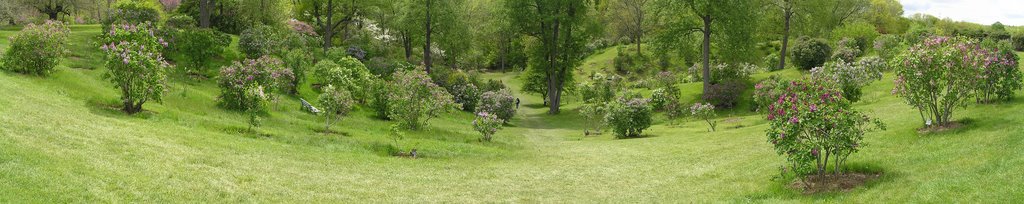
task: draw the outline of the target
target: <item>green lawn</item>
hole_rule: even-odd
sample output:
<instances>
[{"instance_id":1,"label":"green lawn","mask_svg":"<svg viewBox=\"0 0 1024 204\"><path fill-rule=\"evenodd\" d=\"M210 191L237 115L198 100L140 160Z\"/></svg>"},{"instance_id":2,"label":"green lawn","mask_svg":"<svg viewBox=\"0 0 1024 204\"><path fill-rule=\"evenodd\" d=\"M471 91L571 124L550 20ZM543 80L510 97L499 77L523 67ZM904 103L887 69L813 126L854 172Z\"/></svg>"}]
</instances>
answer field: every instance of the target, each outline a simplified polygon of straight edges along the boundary
<instances>
[{"instance_id":1,"label":"green lawn","mask_svg":"<svg viewBox=\"0 0 1024 204\"><path fill-rule=\"evenodd\" d=\"M489 143L478 142L479 135L471 129L469 113L454 113L433 121L426 130L411 132L398 146L419 148L423 159L388 157L386 151L394 145L386 132L391 122L373 119L369 110L361 109L332 128L345 133L332 135L319 134L323 119L300 112L297 98L283 98L259 130L261 134L247 134L244 115L215 107L218 89L213 81L174 80L163 104L145 104L146 113L128 117L116 110L118 94L102 77L102 63L91 41L100 30L95 26L73 27L73 53L52 76L43 78L0 72L0 159L0 202L355 202L381 201L400 202L743 202L927 202L1007 202L1024 200L1024 98L996 105L977 105L957 112L956 118L967 122L965 128L945 133L921 135L914 130L922 125L915 111L890 94L891 76L868 87L857 108L887 123L889 130L867 134L865 147L849 161L853 169L884 172L882 178L848 192L806 195L786 187L788 181L774 179L784 159L775 154L763 133L767 123L758 115L743 111L723 112L719 131L709 133L703 121L683 120L672 126L661 120L647 132L646 138L616 140L609 134L585 138L573 98L560 115L547 116L538 96L521 95L524 104L517 117ZM484 77L501 79L517 91L520 84L514 73L488 73ZM681 84L686 101L695 101L700 84ZM0 30L0 51L13 31ZM797 70L784 70L780 73L791 78L802 75Z\"/></svg>"}]
</instances>

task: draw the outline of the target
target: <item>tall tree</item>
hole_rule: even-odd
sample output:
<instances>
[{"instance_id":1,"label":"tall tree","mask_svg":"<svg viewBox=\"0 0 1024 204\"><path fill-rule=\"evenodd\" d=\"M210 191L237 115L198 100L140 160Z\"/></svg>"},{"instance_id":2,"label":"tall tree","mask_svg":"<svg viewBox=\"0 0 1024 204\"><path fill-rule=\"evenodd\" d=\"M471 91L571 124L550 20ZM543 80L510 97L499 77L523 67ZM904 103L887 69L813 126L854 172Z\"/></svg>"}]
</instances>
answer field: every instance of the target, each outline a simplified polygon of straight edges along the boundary
<instances>
[{"instance_id":1,"label":"tall tree","mask_svg":"<svg viewBox=\"0 0 1024 204\"><path fill-rule=\"evenodd\" d=\"M373 3L368 0L296 0L294 8L298 16L303 17L306 22L311 21L317 28L319 33L323 38L323 48L325 52L333 45L333 39L338 32L347 29L349 24L353 23L357 18L365 5Z\"/></svg>"},{"instance_id":2,"label":"tall tree","mask_svg":"<svg viewBox=\"0 0 1024 204\"><path fill-rule=\"evenodd\" d=\"M583 45L586 38L586 32L580 32L586 16L588 0L510 0L505 4L511 15L511 20L521 32L536 39L537 44L532 47L530 63L531 69L541 71L546 79L549 114L555 114L559 113L561 95L565 88L566 81L571 81L572 70L579 64L583 57Z\"/></svg>"},{"instance_id":3,"label":"tall tree","mask_svg":"<svg viewBox=\"0 0 1024 204\"><path fill-rule=\"evenodd\" d=\"M199 19L199 23L201 28L209 28L210 26L210 11L212 6L210 1L213 1L211 0L198 0L199 2L199 8L200 12Z\"/></svg>"},{"instance_id":4,"label":"tall tree","mask_svg":"<svg viewBox=\"0 0 1024 204\"><path fill-rule=\"evenodd\" d=\"M645 34L645 19L649 0L618 0L617 5L618 9L622 10L625 15L622 16L622 30L626 32L630 39L635 43L637 50L637 56L642 55L641 47L643 35Z\"/></svg>"},{"instance_id":5,"label":"tall tree","mask_svg":"<svg viewBox=\"0 0 1024 204\"><path fill-rule=\"evenodd\" d=\"M46 14L50 20L57 20L62 14L66 15L70 15L76 3L74 0L26 0L27 3L32 6L41 13ZM11 1L13 0L6 0Z\"/></svg>"},{"instance_id":6,"label":"tall tree","mask_svg":"<svg viewBox=\"0 0 1024 204\"><path fill-rule=\"evenodd\" d=\"M722 61L738 59L749 58L752 38L751 34L755 28L756 14L756 1L743 0L663 0L659 4L669 10L673 10L677 12L666 12L671 18L675 18L673 26L679 29L669 29L661 35L677 35L684 38L693 33L701 33L701 58L703 70L703 90L706 95L711 85L712 77L710 71L710 60L712 49L712 40L714 36L717 40L718 54Z\"/></svg>"},{"instance_id":7,"label":"tall tree","mask_svg":"<svg viewBox=\"0 0 1024 204\"><path fill-rule=\"evenodd\" d=\"M785 68L787 52L789 42L789 38L791 31L791 24L792 20L798 9L802 8L801 1L803 0L773 0L772 3L776 6L782 10L783 30L782 29L781 47L779 53L779 60L778 69L782 69Z\"/></svg>"}]
</instances>

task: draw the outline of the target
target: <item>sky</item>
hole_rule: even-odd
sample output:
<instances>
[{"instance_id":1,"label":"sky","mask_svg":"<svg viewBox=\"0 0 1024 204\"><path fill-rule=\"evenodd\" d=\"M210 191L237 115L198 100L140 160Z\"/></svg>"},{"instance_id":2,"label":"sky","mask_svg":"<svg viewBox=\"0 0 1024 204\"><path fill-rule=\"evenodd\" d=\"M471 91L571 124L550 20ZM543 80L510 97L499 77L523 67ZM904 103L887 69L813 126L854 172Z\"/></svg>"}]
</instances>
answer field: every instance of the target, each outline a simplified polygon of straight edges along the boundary
<instances>
[{"instance_id":1,"label":"sky","mask_svg":"<svg viewBox=\"0 0 1024 204\"><path fill-rule=\"evenodd\" d=\"M949 18L956 21L964 21L982 24L989 25L998 21L1006 25L1024 26L1024 0L899 0L903 7L905 16L909 16L917 13L923 13L928 14L942 18Z\"/></svg>"}]
</instances>

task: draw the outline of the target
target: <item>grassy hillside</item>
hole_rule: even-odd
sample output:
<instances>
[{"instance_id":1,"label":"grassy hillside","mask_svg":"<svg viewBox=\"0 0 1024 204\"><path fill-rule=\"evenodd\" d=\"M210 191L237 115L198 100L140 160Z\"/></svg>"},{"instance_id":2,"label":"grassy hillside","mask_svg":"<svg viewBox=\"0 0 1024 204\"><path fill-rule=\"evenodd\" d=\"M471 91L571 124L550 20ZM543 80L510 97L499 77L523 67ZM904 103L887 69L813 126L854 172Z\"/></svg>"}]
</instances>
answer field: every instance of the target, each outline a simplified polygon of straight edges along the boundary
<instances>
[{"instance_id":1,"label":"grassy hillside","mask_svg":"<svg viewBox=\"0 0 1024 204\"><path fill-rule=\"evenodd\" d=\"M957 112L956 118L966 122L966 128L943 133L922 135L915 131L921 124L916 112L888 92L892 87L891 76L868 87L857 108L887 123L889 130L869 133L861 153L853 155L848 163L860 171L882 172L882 178L849 192L809 195L787 188L789 181L775 179L783 159L775 154L763 133L767 123L759 116L739 111L723 114L719 131L709 133L702 121L680 121L674 126L661 121L648 130L645 138L616 140L609 134L584 138L575 103L567 105L562 115L547 116L538 96L520 95L524 103L515 120L496 135L493 143L481 143L470 125L470 113L454 113L432 121L426 130L413 132L397 146L420 149L423 159L398 158L385 155L395 144L386 134L391 122L374 119L368 110L360 110L334 127L344 134L321 135L322 119L299 111L298 98L285 98L278 102L257 134L242 133L246 126L244 115L216 107L217 88L213 81L174 80L163 104L146 104L144 113L129 117L116 110L118 97L111 85L101 77L104 70L91 40L100 30L95 26L73 26L74 53L51 76L43 78L0 72L0 159L0 202L173 202L196 201L219 202L349 202L372 201L415 202L684 202L688 201L763 202L1013 202L1024 198L1024 128L1024 99L993 105L977 105ZM517 91L520 84L514 73L490 73L484 77L500 79ZM686 101L694 101L700 84L681 84ZM777 73L796 78L801 72L786 70L776 73L759 74L756 79ZM0 51L6 46L11 30L0 31Z\"/></svg>"}]
</instances>

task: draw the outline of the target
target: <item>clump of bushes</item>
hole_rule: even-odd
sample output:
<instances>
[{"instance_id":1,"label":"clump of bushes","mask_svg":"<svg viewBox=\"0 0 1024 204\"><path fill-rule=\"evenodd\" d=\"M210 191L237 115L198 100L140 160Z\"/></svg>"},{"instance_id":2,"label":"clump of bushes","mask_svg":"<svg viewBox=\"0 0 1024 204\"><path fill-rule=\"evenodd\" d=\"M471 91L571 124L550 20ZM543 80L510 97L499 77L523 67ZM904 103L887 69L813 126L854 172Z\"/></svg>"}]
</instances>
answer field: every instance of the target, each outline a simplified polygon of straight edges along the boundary
<instances>
[{"instance_id":1,"label":"clump of bushes","mask_svg":"<svg viewBox=\"0 0 1024 204\"><path fill-rule=\"evenodd\" d=\"M886 61L889 61L893 59L902 52L905 46L902 41L901 37L896 35L886 34L879 37L875 39L873 46L879 57Z\"/></svg>"},{"instance_id":2,"label":"clump of bushes","mask_svg":"<svg viewBox=\"0 0 1024 204\"><path fill-rule=\"evenodd\" d=\"M281 31L273 27L265 25L259 25L243 31L239 36L239 50L249 58L256 58L267 55L273 55L278 50L282 49L282 36Z\"/></svg>"},{"instance_id":3,"label":"clump of bushes","mask_svg":"<svg viewBox=\"0 0 1024 204\"><path fill-rule=\"evenodd\" d=\"M113 10L109 14L110 16L102 23L103 30L109 30L111 25L123 25L121 24L135 25L149 22L150 25L159 24L161 20L162 11L160 6L151 1L119 1L113 6Z\"/></svg>"},{"instance_id":4,"label":"clump of bushes","mask_svg":"<svg viewBox=\"0 0 1024 204\"><path fill-rule=\"evenodd\" d=\"M185 58L184 65L186 72L201 74L205 74L209 71L206 67L212 56L217 56L221 55L231 42L231 36L212 29L190 28L179 30L175 35L174 49Z\"/></svg>"},{"instance_id":5,"label":"clump of bushes","mask_svg":"<svg viewBox=\"0 0 1024 204\"><path fill-rule=\"evenodd\" d=\"M308 78L306 76L309 68L313 66L314 57L311 53L306 50L302 49L290 49L285 55L282 60L286 67L290 68L293 72L294 78L291 83L292 88L291 93L297 93L297 87Z\"/></svg>"},{"instance_id":6,"label":"clump of bushes","mask_svg":"<svg viewBox=\"0 0 1024 204\"><path fill-rule=\"evenodd\" d=\"M160 51L167 44L153 34L153 28L146 24L130 25L126 24L117 26L113 26L109 32L101 37L101 49L105 51L105 63L108 70L105 76L113 83L115 88L121 92L121 99L124 105L123 111L130 114L136 113L142 110L142 105L150 100L162 103L162 97L164 93L167 81L166 73L169 66L165 61Z\"/></svg>"},{"instance_id":7,"label":"clump of bushes","mask_svg":"<svg viewBox=\"0 0 1024 204\"><path fill-rule=\"evenodd\" d=\"M612 127L613 131L618 138L624 138L637 137L641 136L644 130L651 126L652 120L651 118L652 112L648 99L632 96L620 97L617 101L607 104L607 114L605 118L606 123Z\"/></svg>"},{"instance_id":8,"label":"clump of bushes","mask_svg":"<svg viewBox=\"0 0 1024 204\"><path fill-rule=\"evenodd\" d=\"M44 76L52 72L63 58L68 52L67 48L69 31L65 24L57 21L48 21L40 25L30 24L21 31L10 37L10 43L3 55L2 61L4 70L25 74Z\"/></svg>"},{"instance_id":9,"label":"clump of bushes","mask_svg":"<svg viewBox=\"0 0 1024 204\"><path fill-rule=\"evenodd\" d=\"M805 81L782 82L779 90L783 90L779 98L769 105L766 116L769 121L769 127L766 131L767 138L778 154L787 157L788 168L803 180L807 176L813 175L824 176L830 167L835 174L844 174L843 168L848 157L860 149L865 132L875 127L885 129L884 125L880 122L872 119L856 110L852 109L851 104L834 85L825 82Z\"/></svg>"},{"instance_id":10,"label":"clump of bushes","mask_svg":"<svg viewBox=\"0 0 1024 204\"><path fill-rule=\"evenodd\" d=\"M882 79L882 68L885 64L877 57L865 58L858 62L847 62L842 59L834 62L830 62L821 67L815 68L811 70L812 79L820 81L824 81L836 84L843 90L844 97L852 102L859 101L862 94L861 89L874 81Z\"/></svg>"},{"instance_id":11,"label":"clump of bushes","mask_svg":"<svg viewBox=\"0 0 1024 204\"><path fill-rule=\"evenodd\" d=\"M341 88L337 88L332 85L328 85L326 87L318 98L318 100L322 108L325 119L325 132L330 132L330 127L335 120L345 116L350 112L354 103L352 96L349 91Z\"/></svg>"},{"instance_id":12,"label":"clump of bushes","mask_svg":"<svg viewBox=\"0 0 1024 204\"><path fill-rule=\"evenodd\" d=\"M828 59L832 53L832 49L824 39L816 38L811 38L806 36L802 36L796 40L792 48L792 57L793 61L798 67L806 70L823 65Z\"/></svg>"},{"instance_id":13,"label":"clump of bushes","mask_svg":"<svg viewBox=\"0 0 1024 204\"><path fill-rule=\"evenodd\" d=\"M710 85L707 91L702 96L703 101L710 103L722 109L728 109L737 105L740 96L747 86L747 81L732 79L733 80L728 80L718 83Z\"/></svg>"},{"instance_id":14,"label":"clump of bushes","mask_svg":"<svg viewBox=\"0 0 1024 204\"><path fill-rule=\"evenodd\" d=\"M717 123L712 119L718 115L715 112L715 106L709 103L696 103L690 107L690 111L692 116L699 119L704 120L709 126L709 130L712 132L716 130Z\"/></svg>"},{"instance_id":15,"label":"clump of bushes","mask_svg":"<svg viewBox=\"0 0 1024 204\"><path fill-rule=\"evenodd\" d=\"M850 38L843 38L837 42L831 58L834 60L841 60L845 62L853 62L856 58L860 56L862 52L857 46L856 41Z\"/></svg>"},{"instance_id":16,"label":"clump of bushes","mask_svg":"<svg viewBox=\"0 0 1024 204\"><path fill-rule=\"evenodd\" d=\"M442 88L436 85L424 71L420 70L394 72L393 80L390 84L388 96L387 100L389 112L389 118L396 120L405 128L414 130L423 127L429 120L452 110L461 108L458 104L454 102L452 95L448 93Z\"/></svg>"},{"instance_id":17,"label":"clump of bushes","mask_svg":"<svg viewBox=\"0 0 1024 204\"><path fill-rule=\"evenodd\" d=\"M240 62L235 60L231 65L221 68L220 75L218 79L218 85L221 89L221 93L219 97L219 102L221 106L228 109L249 112L253 111L258 112L265 112L265 107L254 103L263 103L263 99L270 99L274 97L276 93L285 93L291 89L291 82L294 77L291 70L283 66L283 62L276 58L265 56L258 59L247 59Z\"/></svg>"},{"instance_id":18,"label":"clump of bushes","mask_svg":"<svg viewBox=\"0 0 1024 204\"><path fill-rule=\"evenodd\" d=\"M1019 57L1014 52L1012 46L1007 43L996 43L996 45L990 46L989 52L985 53L987 55L982 64L985 68L982 74L981 80L979 80L977 101L982 103L999 101L1000 100L1008 100L1013 98L1015 92L1024 88L1022 81L1023 76L1018 66Z\"/></svg>"},{"instance_id":19,"label":"clump of bushes","mask_svg":"<svg viewBox=\"0 0 1024 204\"><path fill-rule=\"evenodd\" d=\"M344 89L350 92L354 98L361 99L365 98L368 94L366 85L369 84L373 77L365 66L357 60L351 57L343 57L336 61L326 60L322 60L315 65L314 70L314 82L323 86L332 85L337 88Z\"/></svg>"},{"instance_id":20,"label":"clump of bushes","mask_svg":"<svg viewBox=\"0 0 1024 204\"><path fill-rule=\"evenodd\" d=\"M485 112L496 116L503 121L506 122L510 121L516 112L516 100L509 89L503 89L498 91L489 91L482 94L480 102L480 106L478 109L478 114Z\"/></svg>"}]
</instances>

